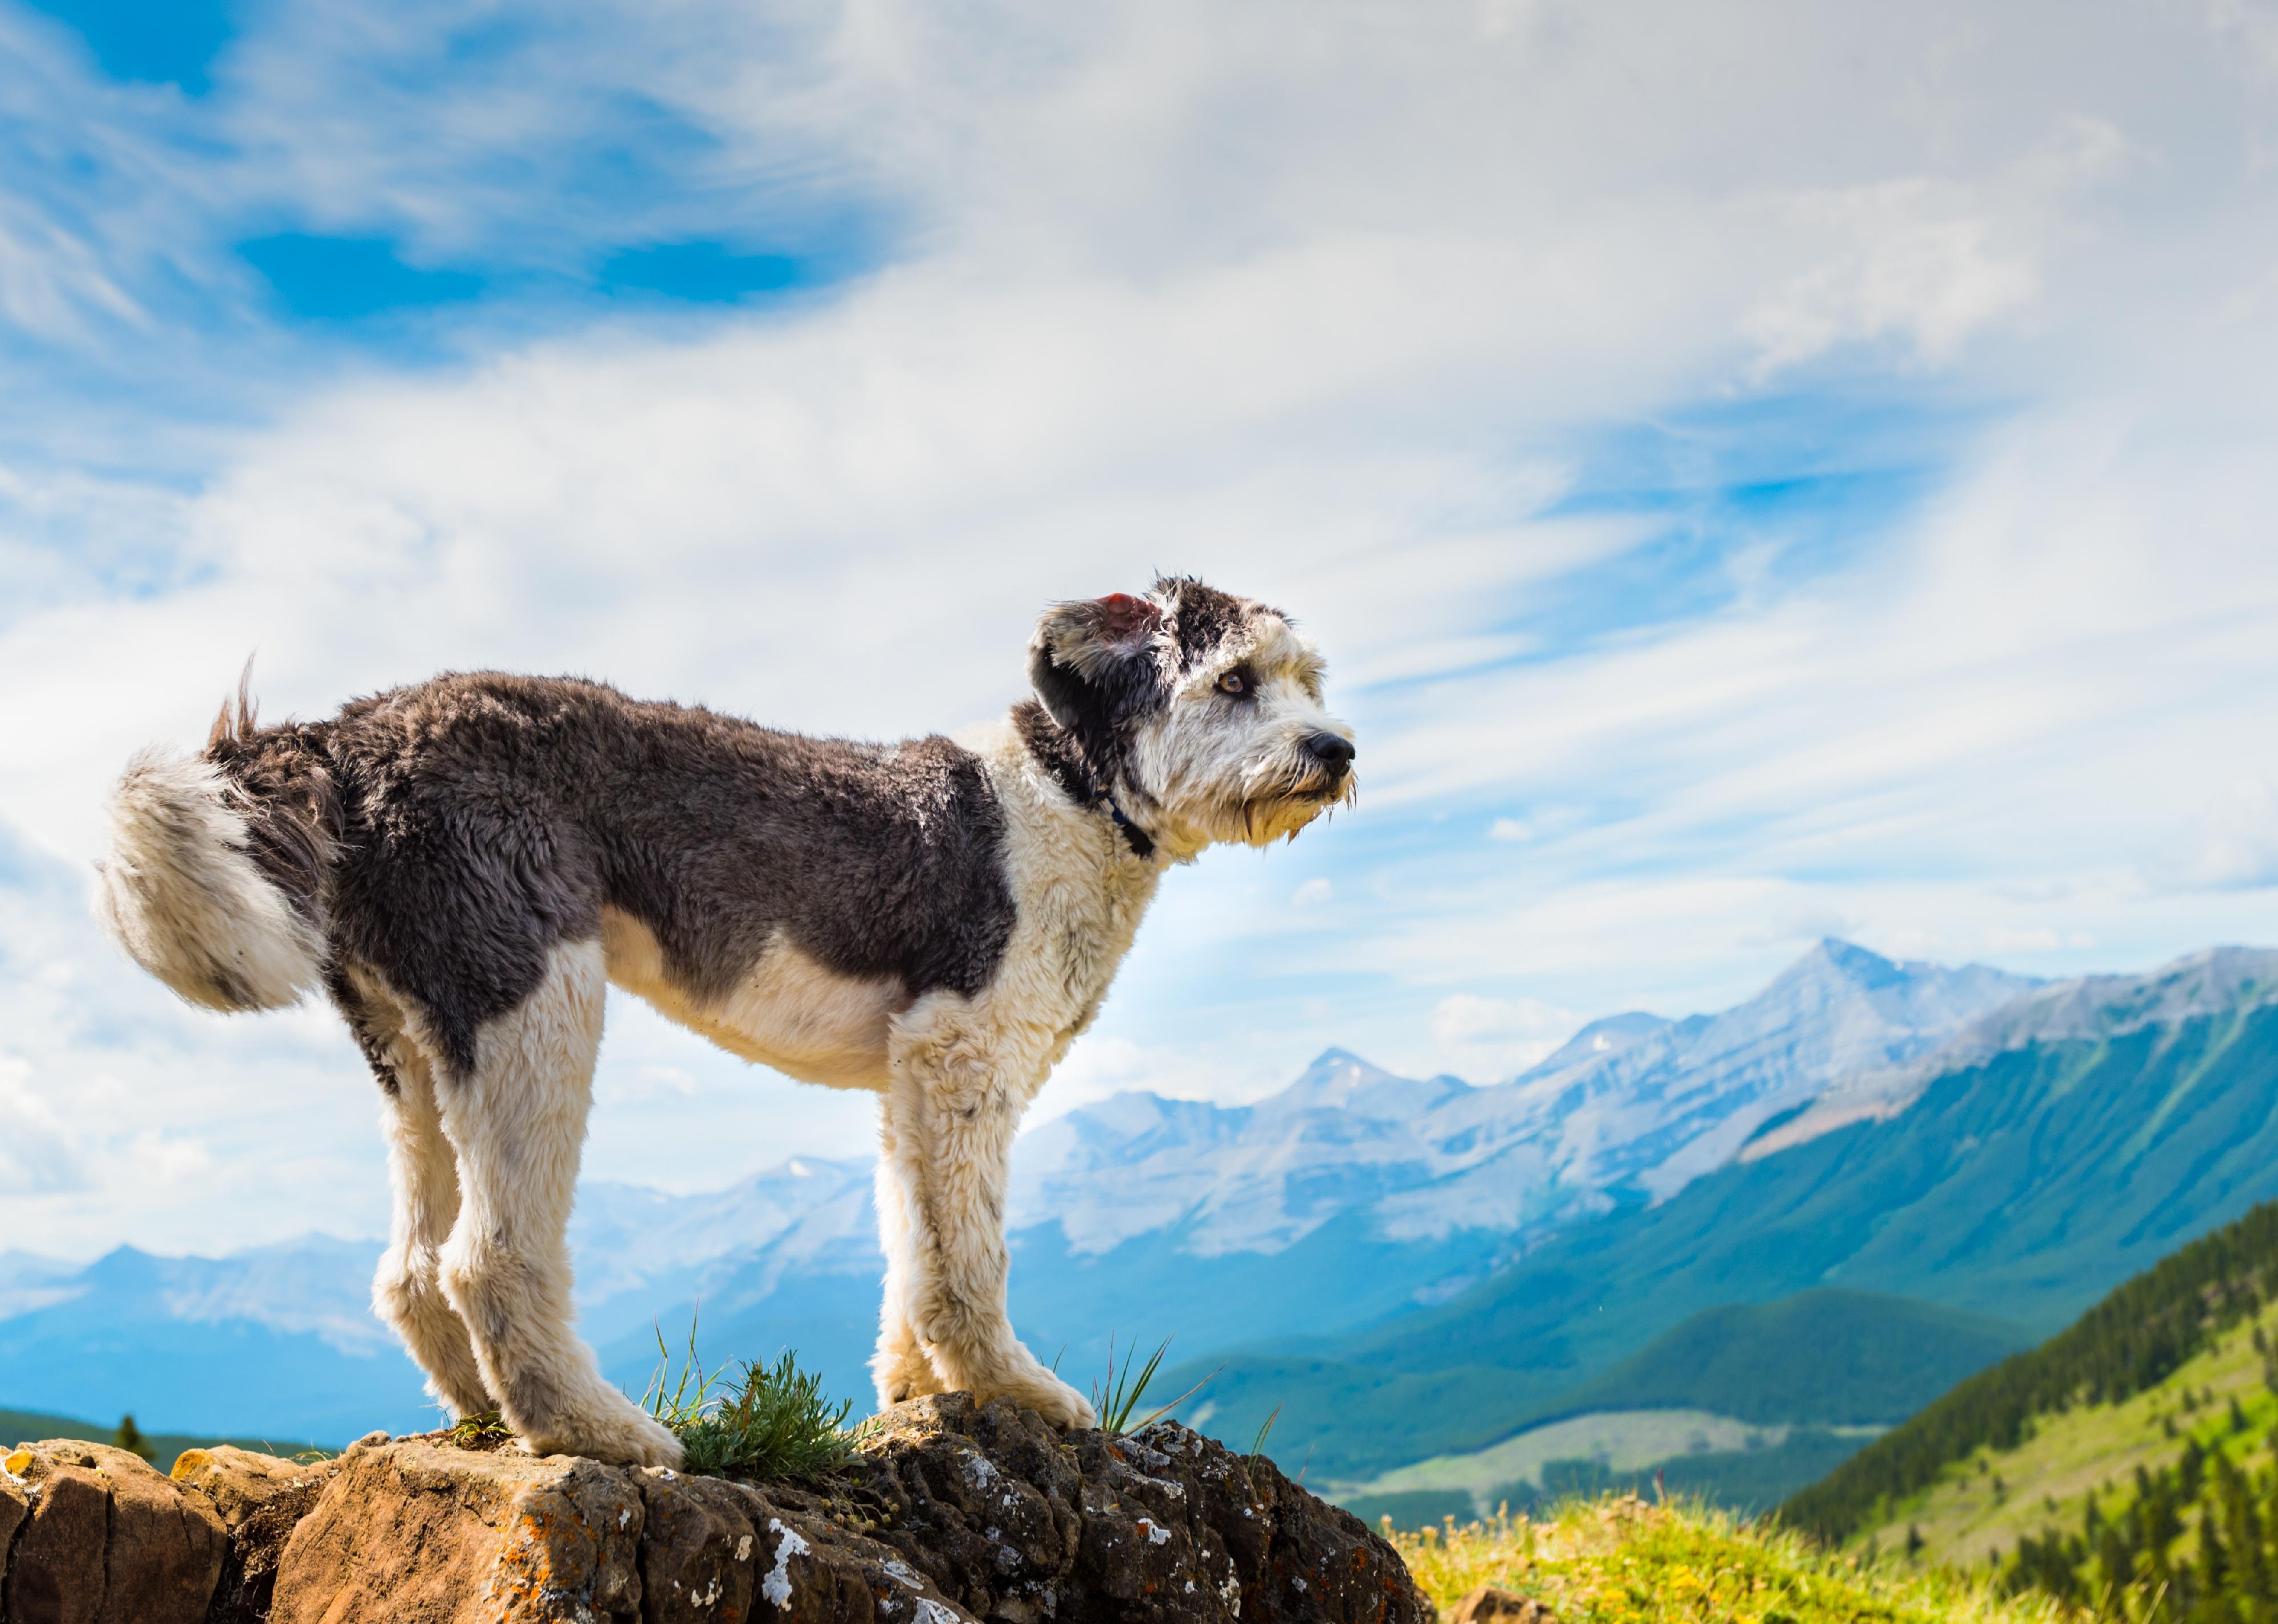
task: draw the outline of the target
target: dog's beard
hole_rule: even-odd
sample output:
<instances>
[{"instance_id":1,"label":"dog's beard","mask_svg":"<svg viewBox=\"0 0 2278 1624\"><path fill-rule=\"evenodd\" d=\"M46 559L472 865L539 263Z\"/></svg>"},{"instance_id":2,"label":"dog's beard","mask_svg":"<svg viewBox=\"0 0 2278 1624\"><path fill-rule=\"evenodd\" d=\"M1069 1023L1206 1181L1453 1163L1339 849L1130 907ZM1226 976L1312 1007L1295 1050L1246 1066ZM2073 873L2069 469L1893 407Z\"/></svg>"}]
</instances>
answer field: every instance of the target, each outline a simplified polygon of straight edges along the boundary
<instances>
[{"instance_id":1,"label":"dog's beard","mask_svg":"<svg viewBox=\"0 0 2278 1624\"><path fill-rule=\"evenodd\" d=\"M1236 806L1242 842L1260 848L1295 836L1311 823L1353 800L1356 782L1349 772L1334 778L1319 767L1306 766L1270 774L1265 785L1246 794Z\"/></svg>"}]
</instances>

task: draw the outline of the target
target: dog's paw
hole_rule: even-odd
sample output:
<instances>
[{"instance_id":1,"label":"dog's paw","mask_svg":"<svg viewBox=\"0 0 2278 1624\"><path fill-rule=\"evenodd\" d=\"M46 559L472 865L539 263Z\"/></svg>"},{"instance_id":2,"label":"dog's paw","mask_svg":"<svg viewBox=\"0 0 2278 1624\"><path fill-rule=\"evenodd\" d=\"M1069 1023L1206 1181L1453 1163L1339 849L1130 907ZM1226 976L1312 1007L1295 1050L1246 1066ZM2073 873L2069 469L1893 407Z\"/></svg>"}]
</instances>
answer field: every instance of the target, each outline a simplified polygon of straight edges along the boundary
<instances>
[{"instance_id":1,"label":"dog's paw","mask_svg":"<svg viewBox=\"0 0 2278 1624\"><path fill-rule=\"evenodd\" d=\"M1020 1407L1035 1411L1051 1425L1062 1429L1087 1429L1097 1426L1098 1416L1089 1400L1074 1387L1039 1365L1032 1371L1020 1373L1005 1381L987 1384L974 1395L979 1403L998 1397L1007 1398Z\"/></svg>"},{"instance_id":2,"label":"dog's paw","mask_svg":"<svg viewBox=\"0 0 2278 1624\"><path fill-rule=\"evenodd\" d=\"M684 1451L679 1440L660 1422L627 1403L623 1410L589 1416L559 1416L545 1428L522 1432L519 1446L532 1455L573 1454L612 1464L677 1468L684 1463Z\"/></svg>"},{"instance_id":3,"label":"dog's paw","mask_svg":"<svg viewBox=\"0 0 2278 1624\"><path fill-rule=\"evenodd\" d=\"M872 1361L874 1382L882 1408L907 1399L944 1391L943 1383L923 1350L913 1340L882 1346Z\"/></svg>"}]
</instances>

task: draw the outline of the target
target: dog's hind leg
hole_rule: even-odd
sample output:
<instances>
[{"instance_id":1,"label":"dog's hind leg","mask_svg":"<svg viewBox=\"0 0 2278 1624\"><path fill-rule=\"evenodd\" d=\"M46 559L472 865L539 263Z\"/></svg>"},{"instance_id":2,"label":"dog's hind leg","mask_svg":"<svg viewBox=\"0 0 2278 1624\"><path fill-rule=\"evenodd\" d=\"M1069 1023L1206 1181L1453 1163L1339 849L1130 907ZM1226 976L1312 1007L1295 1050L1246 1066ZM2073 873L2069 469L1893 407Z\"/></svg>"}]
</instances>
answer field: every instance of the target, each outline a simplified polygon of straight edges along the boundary
<instances>
[{"instance_id":1,"label":"dog's hind leg","mask_svg":"<svg viewBox=\"0 0 2278 1624\"><path fill-rule=\"evenodd\" d=\"M497 1407L483 1384L467 1330L440 1283L438 1254L454 1224L460 1202L455 1155L442 1131L432 1065L409 1030L403 1007L370 972L348 966L336 972L329 989L367 1057L382 1092L382 1128L386 1141L393 1204L390 1239L374 1276L372 1302L375 1312L396 1331L427 1377L428 1391L456 1417Z\"/></svg>"},{"instance_id":2,"label":"dog's hind leg","mask_svg":"<svg viewBox=\"0 0 2278 1624\"><path fill-rule=\"evenodd\" d=\"M462 1202L440 1259L443 1286L470 1331L484 1385L499 1399L505 1419L531 1453L575 1453L617 1463L677 1466L683 1452L674 1436L602 1378L594 1357L572 1330L571 1271L566 1241L602 1022L605 986L602 949L597 940L556 946L540 985L517 1008L478 1030L472 1075L443 1080L439 1092L443 1128L456 1153Z\"/></svg>"},{"instance_id":3,"label":"dog's hind leg","mask_svg":"<svg viewBox=\"0 0 2278 1624\"><path fill-rule=\"evenodd\" d=\"M927 999L894 1023L889 1084L883 1107L887 1121L882 1183L891 1177L907 1226L899 1232L882 1210L882 1240L890 1251L881 1366L898 1315L925 1354L943 1388L971 1392L978 1402L1004 1395L1061 1426L1097 1424L1091 1405L1034 1357L1013 1333L1006 1309L1007 1254L1003 1226L1010 1152L1020 1117L1049 1066L1049 1037L1015 1026L1008 1032L959 998Z\"/></svg>"},{"instance_id":4,"label":"dog's hind leg","mask_svg":"<svg viewBox=\"0 0 2278 1624\"><path fill-rule=\"evenodd\" d=\"M427 1376L429 1390L455 1418L499 1407L485 1385L467 1326L453 1307L440 1278L439 1254L453 1227L461 1203L454 1154L442 1129L431 1067L408 1041L390 1063L397 1086L386 1095L383 1115L394 1198L390 1240L374 1281L374 1308L395 1329Z\"/></svg>"}]
</instances>

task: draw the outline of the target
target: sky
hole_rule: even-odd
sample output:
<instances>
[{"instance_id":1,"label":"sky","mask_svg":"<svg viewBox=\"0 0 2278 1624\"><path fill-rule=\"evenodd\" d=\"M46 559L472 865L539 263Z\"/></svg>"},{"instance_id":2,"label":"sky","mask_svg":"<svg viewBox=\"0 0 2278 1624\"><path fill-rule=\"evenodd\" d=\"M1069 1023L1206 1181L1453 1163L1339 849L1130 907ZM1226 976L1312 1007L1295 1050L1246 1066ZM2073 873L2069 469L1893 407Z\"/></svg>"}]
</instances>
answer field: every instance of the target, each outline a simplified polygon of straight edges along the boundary
<instances>
[{"instance_id":1,"label":"sky","mask_svg":"<svg viewBox=\"0 0 2278 1624\"><path fill-rule=\"evenodd\" d=\"M2278 932L2278 6L2263 0L1843 7L1616 0L1027 4L399 4L0 0L0 1246L77 1258L123 1243L187 1253L385 1228L373 1086L327 1010L226 1018L186 1009L107 947L87 910L110 781L144 743L194 745L248 656L266 713L305 716L447 667L571 672L803 730L891 738L985 721L1021 696L1026 636L1042 606L1185 571L1285 607L1319 643L1360 747L1358 804L1272 852L1219 851L1172 873L1105 1010L1037 1103L1045 1116L1128 1087L1236 1102L1278 1088L1331 1043L1403 1072L1501 1080L1599 1015L1724 1008L1829 934L1893 955L2071 976ZM799 1154L866 1155L871 1103L753 1070L618 999L600 1064L588 1177L702 1190Z\"/></svg>"}]
</instances>

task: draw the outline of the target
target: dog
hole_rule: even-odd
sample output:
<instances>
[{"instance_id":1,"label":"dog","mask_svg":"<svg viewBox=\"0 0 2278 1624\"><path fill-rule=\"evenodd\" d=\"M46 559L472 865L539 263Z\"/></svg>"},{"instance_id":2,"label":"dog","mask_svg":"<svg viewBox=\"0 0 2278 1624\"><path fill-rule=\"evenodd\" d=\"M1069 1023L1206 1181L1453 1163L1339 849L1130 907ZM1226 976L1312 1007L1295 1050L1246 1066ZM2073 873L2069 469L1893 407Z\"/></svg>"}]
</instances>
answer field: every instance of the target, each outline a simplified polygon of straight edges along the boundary
<instances>
[{"instance_id":1,"label":"dog","mask_svg":"<svg viewBox=\"0 0 2278 1624\"><path fill-rule=\"evenodd\" d=\"M610 982L734 1053L803 1080L882 1096L876 1206L887 1268L873 1375L881 1406L936 1391L1009 1398L1061 1427L1097 1424L1091 1407L1017 1340L1006 1313L1005 1183L1021 1115L1097 1010L1166 869L1221 842L1261 846L1294 835L1354 792L1352 730L1324 709L1322 660L1284 614L1180 576L1144 593L1058 604L1041 615L1028 653L1033 696L986 730L884 745L804 736L576 679L459 673L350 703L330 721L261 727L243 681L198 758L141 753L118 782L97 911L125 951L187 1001L218 1010L277 1010L320 991L343 1015L380 1086L394 1210L373 1299L454 1416L497 1410L529 1452L677 1467L677 1439L608 1382L573 1329L569 1221Z\"/></svg>"}]
</instances>

